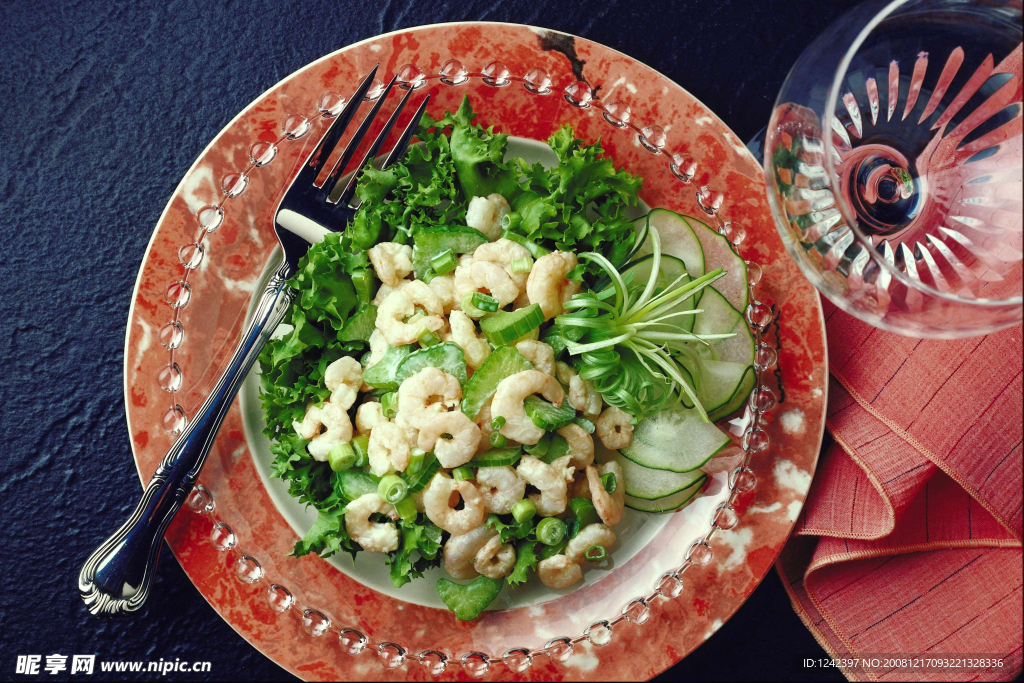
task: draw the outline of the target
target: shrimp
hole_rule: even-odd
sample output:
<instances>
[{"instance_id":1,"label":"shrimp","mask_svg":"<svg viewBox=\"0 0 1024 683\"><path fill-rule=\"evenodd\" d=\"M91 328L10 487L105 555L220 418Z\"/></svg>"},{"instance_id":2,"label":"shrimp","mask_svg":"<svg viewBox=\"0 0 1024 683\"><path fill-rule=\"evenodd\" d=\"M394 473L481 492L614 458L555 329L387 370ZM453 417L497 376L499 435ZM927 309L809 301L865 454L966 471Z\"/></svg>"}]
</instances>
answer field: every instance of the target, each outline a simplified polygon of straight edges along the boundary
<instances>
[{"instance_id":1,"label":"shrimp","mask_svg":"<svg viewBox=\"0 0 1024 683\"><path fill-rule=\"evenodd\" d=\"M575 470L572 482L568 483L568 491L567 495L570 500L574 498L583 498L592 499L588 480L586 476L585 468Z\"/></svg>"},{"instance_id":2,"label":"shrimp","mask_svg":"<svg viewBox=\"0 0 1024 683\"><path fill-rule=\"evenodd\" d=\"M382 242L369 249L368 256L378 278L387 286L394 287L413 271L411 246L390 242Z\"/></svg>"},{"instance_id":3,"label":"shrimp","mask_svg":"<svg viewBox=\"0 0 1024 683\"><path fill-rule=\"evenodd\" d=\"M580 469L592 464L594 457L594 445L592 437L579 425L571 423L557 430L557 434L566 439L569 448L568 455L571 459L573 465Z\"/></svg>"},{"instance_id":4,"label":"shrimp","mask_svg":"<svg viewBox=\"0 0 1024 683\"><path fill-rule=\"evenodd\" d=\"M528 276L529 270L522 272L514 272L511 265L515 261L525 259L531 266L533 262L531 254L524 246L506 238L502 238L491 243L480 245L473 253L474 260L492 262L500 265L520 290L525 286Z\"/></svg>"},{"instance_id":5,"label":"shrimp","mask_svg":"<svg viewBox=\"0 0 1024 683\"><path fill-rule=\"evenodd\" d=\"M360 405L356 411L355 422L355 427L360 434L370 434L375 426L387 421L383 414L381 404L373 401L369 401Z\"/></svg>"},{"instance_id":6,"label":"shrimp","mask_svg":"<svg viewBox=\"0 0 1024 683\"><path fill-rule=\"evenodd\" d=\"M543 342L531 340L525 340L516 343L515 348L519 353L533 364L536 369L549 375L554 375L554 352L551 346Z\"/></svg>"},{"instance_id":7,"label":"shrimp","mask_svg":"<svg viewBox=\"0 0 1024 683\"><path fill-rule=\"evenodd\" d=\"M625 481L623 472L618 462L612 461L603 464L598 467L591 465L586 467L586 472L592 500L600 518L608 525L613 526L621 521L624 509ZM616 480L615 493L608 493L601 481L601 475L612 473Z\"/></svg>"},{"instance_id":8,"label":"shrimp","mask_svg":"<svg viewBox=\"0 0 1024 683\"><path fill-rule=\"evenodd\" d=\"M470 265L470 278L475 287L472 291L485 291L497 299L499 308L504 307L518 298L520 290L509 273L498 264L490 261L479 260L475 258Z\"/></svg>"},{"instance_id":9,"label":"shrimp","mask_svg":"<svg viewBox=\"0 0 1024 683\"><path fill-rule=\"evenodd\" d=\"M557 362L555 366L555 373L560 382L569 387L569 403L577 410L588 416L595 416L600 413L603 403L602 397L594 386L593 382L583 380L572 367L563 362Z\"/></svg>"},{"instance_id":10,"label":"shrimp","mask_svg":"<svg viewBox=\"0 0 1024 683\"><path fill-rule=\"evenodd\" d=\"M595 422L595 432L605 447L612 450L618 450L629 446L633 438L633 425L631 424L632 416L616 407L608 407L600 415Z\"/></svg>"},{"instance_id":11,"label":"shrimp","mask_svg":"<svg viewBox=\"0 0 1024 683\"><path fill-rule=\"evenodd\" d=\"M370 435L368 446L368 458L370 470L376 476L381 477L396 471L404 471L409 464L411 453L411 449L404 432L399 426L392 422L385 421L375 426Z\"/></svg>"},{"instance_id":12,"label":"shrimp","mask_svg":"<svg viewBox=\"0 0 1024 683\"><path fill-rule=\"evenodd\" d=\"M348 356L344 356L328 365L324 373L324 381L327 389L332 392L329 401L347 411L355 402L362 382L362 367L358 360Z\"/></svg>"},{"instance_id":13,"label":"shrimp","mask_svg":"<svg viewBox=\"0 0 1024 683\"><path fill-rule=\"evenodd\" d=\"M423 499L426 517L437 526L454 535L465 534L483 524L486 514L482 498L474 485L469 480L455 481L442 472L437 472L424 491ZM454 509L461 497L464 507L460 510Z\"/></svg>"},{"instance_id":14,"label":"shrimp","mask_svg":"<svg viewBox=\"0 0 1024 683\"><path fill-rule=\"evenodd\" d=\"M504 417L505 423L500 430L503 435L524 444L537 444L545 431L534 424L526 414L523 405L524 400L532 394L539 393L548 400L557 405L561 405L565 397L564 390L555 378L538 370L527 370L512 375L504 379L498 384L493 397L491 407L491 415Z\"/></svg>"},{"instance_id":15,"label":"shrimp","mask_svg":"<svg viewBox=\"0 0 1024 683\"><path fill-rule=\"evenodd\" d=\"M558 554L539 562L537 568L538 575L542 583L549 587L557 589L567 588L583 579L582 571L578 563L574 562L564 554Z\"/></svg>"},{"instance_id":16,"label":"shrimp","mask_svg":"<svg viewBox=\"0 0 1024 683\"><path fill-rule=\"evenodd\" d=\"M497 466L495 467L482 467L477 470L475 480L487 510L492 513L499 514L511 514L514 504L525 497L526 484L511 466Z\"/></svg>"},{"instance_id":17,"label":"shrimp","mask_svg":"<svg viewBox=\"0 0 1024 683\"><path fill-rule=\"evenodd\" d=\"M491 348L487 341L477 336L475 324L471 318L461 310L450 312L449 321L451 328L451 340L463 349L467 366L475 370L490 356Z\"/></svg>"},{"instance_id":18,"label":"shrimp","mask_svg":"<svg viewBox=\"0 0 1024 683\"><path fill-rule=\"evenodd\" d=\"M398 549L400 537L397 527L392 524L373 522L369 519L371 514L377 513L391 515L394 510L393 506L387 503L375 493L369 492L355 499L346 506L344 515L345 529L351 538L361 546L364 550L374 552L391 552Z\"/></svg>"},{"instance_id":19,"label":"shrimp","mask_svg":"<svg viewBox=\"0 0 1024 683\"><path fill-rule=\"evenodd\" d=\"M603 546L607 550L616 542L616 535L607 525L595 522L580 529L576 536L569 541L564 552L569 559L577 563L581 563L586 559L585 554L588 549L597 545Z\"/></svg>"},{"instance_id":20,"label":"shrimp","mask_svg":"<svg viewBox=\"0 0 1024 683\"><path fill-rule=\"evenodd\" d=\"M477 553L473 562L474 569L481 574L495 580L501 579L511 572L516 562L516 554L515 549L511 544L507 545L502 543L500 536L493 536Z\"/></svg>"},{"instance_id":21,"label":"shrimp","mask_svg":"<svg viewBox=\"0 0 1024 683\"><path fill-rule=\"evenodd\" d=\"M517 475L527 483L538 489L539 493L529 494L528 498L533 502L539 515L547 517L561 514L565 510L567 503L567 485L561 470L557 469L533 456L528 455L521 459L516 469Z\"/></svg>"},{"instance_id":22,"label":"shrimp","mask_svg":"<svg viewBox=\"0 0 1024 683\"><path fill-rule=\"evenodd\" d=\"M320 433L322 422L321 408L318 405L308 404L302 421L293 420L292 424L293 428L299 437L307 440L312 439Z\"/></svg>"},{"instance_id":23,"label":"shrimp","mask_svg":"<svg viewBox=\"0 0 1024 683\"><path fill-rule=\"evenodd\" d=\"M390 292L379 306L375 323L376 329L380 330L389 344L397 346L416 342L424 329L434 332L441 330L444 324L442 303L430 287L421 281L414 280L400 290ZM421 308L427 313L413 323L405 322L409 318L415 315L417 306Z\"/></svg>"},{"instance_id":24,"label":"shrimp","mask_svg":"<svg viewBox=\"0 0 1024 683\"><path fill-rule=\"evenodd\" d=\"M458 410L439 414L425 422L420 428L418 435L418 447L425 451L433 451L442 467L451 469L463 465L475 455L480 439L480 428L462 411Z\"/></svg>"},{"instance_id":25,"label":"shrimp","mask_svg":"<svg viewBox=\"0 0 1024 683\"><path fill-rule=\"evenodd\" d=\"M398 412L414 429L422 429L433 419L439 415L457 407L462 397L461 387L457 379L440 369L429 365L402 382L398 390Z\"/></svg>"},{"instance_id":26,"label":"shrimp","mask_svg":"<svg viewBox=\"0 0 1024 683\"><path fill-rule=\"evenodd\" d=\"M449 314L455 310L459 310L460 304L459 299L456 295L454 272L444 276L436 276L427 284L436 295L441 303L444 314Z\"/></svg>"},{"instance_id":27,"label":"shrimp","mask_svg":"<svg viewBox=\"0 0 1024 683\"><path fill-rule=\"evenodd\" d=\"M443 553L444 568L453 579L460 580L471 579L479 574L472 564L478 552L483 547L494 537L498 537L498 533L482 525L464 534L451 536L444 546Z\"/></svg>"},{"instance_id":28,"label":"shrimp","mask_svg":"<svg viewBox=\"0 0 1024 683\"><path fill-rule=\"evenodd\" d=\"M470 201L467 208L466 223L467 225L480 231L490 240L496 240L501 234L501 218L512 210L504 196L495 192L486 197L473 197Z\"/></svg>"},{"instance_id":29,"label":"shrimp","mask_svg":"<svg viewBox=\"0 0 1024 683\"><path fill-rule=\"evenodd\" d=\"M478 447L478 453L490 449L490 437L494 430L492 427L491 403L493 399L493 395L487 399L474 421L481 428L481 441Z\"/></svg>"},{"instance_id":30,"label":"shrimp","mask_svg":"<svg viewBox=\"0 0 1024 683\"><path fill-rule=\"evenodd\" d=\"M563 479L567 485L574 482L574 475L576 468L572 463L572 456L566 455L552 461L550 465Z\"/></svg>"},{"instance_id":31,"label":"shrimp","mask_svg":"<svg viewBox=\"0 0 1024 683\"><path fill-rule=\"evenodd\" d=\"M570 252L556 251L538 258L527 278L526 288L530 303L539 303L547 320L563 312L562 304L580 290L581 282L564 277L577 265L576 255Z\"/></svg>"},{"instance_id":32,"label":"shrimp","mask_svg":"<svg viewBox=\"0 0 1024 683\"><path fill-rule=\"evenodd\" d=\"M352 437L352 425L348 414L345 409L328 401L320 406L320 418L325 429L324 433L315 436L307 445L307 451L315 460L326 461L330 450L336 445L350 441Z\"/></svg>"}]
</instances>

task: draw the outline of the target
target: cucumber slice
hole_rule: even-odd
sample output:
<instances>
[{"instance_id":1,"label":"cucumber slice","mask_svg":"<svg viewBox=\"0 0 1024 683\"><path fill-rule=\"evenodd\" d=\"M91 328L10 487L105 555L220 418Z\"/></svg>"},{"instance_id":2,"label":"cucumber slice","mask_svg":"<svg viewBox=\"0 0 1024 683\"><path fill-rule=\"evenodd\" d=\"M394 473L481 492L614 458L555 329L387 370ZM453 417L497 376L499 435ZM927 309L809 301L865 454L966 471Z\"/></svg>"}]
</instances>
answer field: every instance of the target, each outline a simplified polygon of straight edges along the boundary
<instances>
[{"instance_id":1,"label":"cucumber slice","mask_svg":"<svg viewBox=\"0 0 1024 683\"><path fill-rule=\"evenodd\" d=\"M477 468L490 467L510 466L518 462L522 455L522 450L519 446L509 448L494 448L474 456L467 464L471 467Z\"/></svg>"},{"instance_id":2,"label":"cucumber slice","mask_svg":"<svg viewBox=\"0 0 1024 683\"><path fill-rule=\"evenodd\" d=\"M342 495L349 501L354 500L367 493L375 493L380 480L362 469L349 469L333 474L339 480Z\"/></svg>"},{"instance_id":3,"label":"cucumber slice","mask_svg":"<svg viewBox=\"0 0 1024 683\"><path fill-rule=\"evenodd\" d=\"M375 322L377 311L377 307L371 304L367 304L362 307L347 320L338 336L339 341L368 341L370 336L375 328Z\"/></svg>"},{"instance_id":4,"label":"cucumber slice","mask_svg":"<svg viewBox=\"0 0 1024 683\"><path fill-rule=\"evenodd\" d=\"M697 237L684 216L665 209L653 209L648 216L648 230L653 227L658 230L663 254L667 254L680 259L685 263L687 271L693 279L703 276L706 272L705 256L701 241ZM644 245L638 253L644 255L652 253L649 235Z\"/></svg>"},{"instance_id":5,"label":"cucumber slice","mask_svg":"<svg viewBox=\"0 0 1024 683\"><path fill-rule=\"evenodd\" d=\"M625 482L625 493L629 496L644 500L653 501L672 495L690 487L706 475L698 469L685 473L677 473L651 469L639 465L619 454L614 454L614 458L620 464Z\"/></svg>"},{"instance_id":6,"label":"cucumber slice","mask_svg":"<svg viewBox=\"0 0 1024 683\"><path fill-rule=\"evenodd\" d=\"M567 439L556 433L549 433L545 435L550 437L547 443L546 448L542 454L533 453L536 457L549 465L555 460L568 454L569 450Z\"/></svg>"},{"instance_id":7,"label":"cucumber slice","mask_svg":"<svg viewBox=\"0 0 1024 683\"><path fill-rule=\"evenodd\" d=\"M700 379L697 394L701 404L709 414L727 405L737 393L748 372L753 370L753 366L727 361L703 360L699 363Z\"/></svg>"},{"instance_id":8,"label":"cucumber slice","mask_svg":"<svg viewBox=\"0 0 1024 683\"><path fill-rule=\"evenodd\" d=\"M742 314L730 304L722 294L714 287L706 287L700 303L701 313L696 315L693 330L693 334L705 334L734 332L736 336L712 341L717 360L753 365L755 346L754 338Z\"/></svg>"},{"instance_id":9,"label":"cucumber slice","mask_svg":"<svg viewBox=\"0 0 1024 683\"><path fill-rule=\"evenodd\" d=\"M634 235L634 242L633 246L625 260L628 262L636 257L647 241L649 230L649 214L640 217L633 221Z\"/></svg>"},{"instance_id":10,"label":"cucumber slice","mask_svg":"<svg viewBox=\"0 0 1024 683\"><path fill-rule=\"evenodd\" d=\"M480 323L481 330L492 344L496 346L504 345L519 339L536 329L544 322L545 318L539 304L532 304L523 308L509 312L503 311L483 318Z\"/></svg>"},{"instance_id":11,"label":"cucumber slice","mask_svg":"<svg viewBox=\"0 0 1024 683\"><path fill-rule=\"evenodd\" d=\"M661 259L660 270L657 287L662 290L681 276L684 278L675 283L675 288L684 285L691 281L685 263L677 257L663 254ZM632 274L634 285L645 286L649 279L653 265L653 254L642 257L630 264L622 274L624 278L628 274ZM694 328L696 315L686 315L673 318L667 321L685 332L689 332ZM695 306L696 295L681 300L670 310L665 311L663 315L693 310Z\"/></svg>"},{"instance_id":12,"label":"cucumber slice","mask_svg":"<svg viewBox=\"0 0 1024 683\"><path fill-rule=\"evenodd\" d=\"M712 423L703 421L698 411L677 405L638 421L635 428L632 443L619 451L623 456L644 467L673 472L689 472L700 467L729 443L731 439Z\"/></svg>"},{"instance_id":13,"label":"cucumber slice","mask_svg":"<svg viewBox=\"0 0 1024 683\"><path fill-rule=\"evenodd\" d=\"M390 391L396 390L400 384L396 377L397 367L413 352L414 347L410 345L403 345L388 348L384 356L376 363L365 370L362 376L363 381L374 388Z\"/></svg>"},{"instance_id":14,"label":"cucumber slice","mask_svg":"<svg viewBox=\"0 0 1024 683\"><path fill-rule=\"evenodd\" d=\"M407 472L401 475L408 485L410 493L416 493L424 489L440 468L440 463L432 453L428 453L424 461L422 468L413 476Z\"/></svg>"},{"instance_id":15,"label":"cucumber slice","mask_svg":"<svg viewBox=\"0 0 1024 683\"><path fill-rule=\"evenodd\" d=\"M713 411L708 412L709 419L714 422L719 420L735 412L742 407L751 393L756 383L756 374L754 369L751 365L747 370L733 396L727 403Z\"/></svg>"},{"instance_id":16,"label":"cucumber slice","mask_svg":"<svg viewBox=\"0 0 1024 683\"><path fill-rule=\"evenodd\" d=\"M395 378L399 384L426 367L437 367L459 380L461 386L465 386L468 380L468 375L463 350L457 344L450 342L445 342L414 351L401 361L397 368Z\"/></svg>"},{"instance_id":17,"label":"cucumber slice","mask_svg":"<svg viewBox=\"0 0 1024 683\"><path fill-rule=\"evenodd\" d=\"M626 495L625 500L626 507L643 512L655 513L675 511L691 500L700 490L708 477L704 475L689 487L669 496L655 500L647 500Z\"/></svg>"},{"instance_id":18,"label":"cucumber slice","mask_svg":"<svg viewBox=\"0 0 1024 683\"><path fill-rule=\"evenodd\" d=\"M484 362L468 381L463 394L462 409L465 414L472 419L476 418L483 406L493 394L499 382L507 377L522 371L533 369L535 367L512 346L503 346L496 349Z\"/></svg>"},{"instance_id":19,"label":"cucumber slice","mask_svg":"<svg viewBox=\"0 0 1024 683\"><path fill-rule=\"evenodd\" d=\"M484 234L468 226L454 225L433 225L419 227L413 234L413 268L416 279L422 279L431 266L431 259L447 250L455 254L471 253L479 246L489 241Z\"/></svg>"},{"instance_id":20,"label":"cucumber slice","mask_svg":"<svg viewBox=\"0 0 1024 683\"><path fill-rule=\"evenodd\" d=\"M729 302L737 310L744 311L748 303L748 292L747 271L745 262L735 251L726 238L698 219L690 216L684 216L702 246L706 269L711 270L721 268L726 271L726 275L715 282L715 287Z\"/></svg>"},{"instance_id":21,"label":"cucumber slice","mask_svg":"<svg viewBox=\"0 0 1024 683\"><path fill-rule=\"evenodd\" d=\"M715 288L705 288L705 294L700 303L702 311L695 318L694 334L735 331L733 337L712 342L717 360L703 360L699 362L701 377L699 396L711 420L715 421L734 412L742 405L753 388L756 378L753 366L755 347L754 338L743 316Z\"/></svg>"},{"instance_id":22,"label":"cucumber slice","mask_svg":"<svg viewBox=\"0 0 1024 683\"><path fill-rule=\"evenodd\" d=\"M531 395L524 400L524 410L536 426L547 431L555 431L563 427L574 419L577 411L569 404L568 400L563 400L562 404L557 406L535 395Z\"/></svg>"}]
</instances>

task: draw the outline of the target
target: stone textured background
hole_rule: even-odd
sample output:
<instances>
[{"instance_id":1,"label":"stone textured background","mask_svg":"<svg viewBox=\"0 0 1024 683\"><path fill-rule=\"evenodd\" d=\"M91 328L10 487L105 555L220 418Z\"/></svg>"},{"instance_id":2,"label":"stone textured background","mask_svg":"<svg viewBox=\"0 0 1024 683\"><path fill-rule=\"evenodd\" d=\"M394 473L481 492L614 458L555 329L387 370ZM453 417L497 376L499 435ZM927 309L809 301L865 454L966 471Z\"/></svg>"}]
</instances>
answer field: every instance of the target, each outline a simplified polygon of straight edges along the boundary
<instances>
[{"instance_id":1,"label":"stone textured background","mask_svg":"<svg viewBox=\"0 0 1024 683\"><path fill-rule=\"evenodd\" d=\"M15 679L16 655L93 653L106 660L211 660L214 665L206 680L277 680L288 675L245 642L209 608L167 551L147 608L133 617L105 621L88 616L77 595L75 579L84 557L129 514L140 491L125 430L122 384L124 329L136 272L155 222L178 181L206 144L239 110L288 73L346 44L401 27L455 20L482 20L526 23L574 33L628 53L679 82L720 115L745 140L763 127L785 74L804 46L850 3L817 0L664 2L551 0L373 1L174 0L159 2L1 0L0 7L0 238L3 320L0 326L0 428L5 448L0 460L0 529L4 529L0 589L0 679ZM677 679L763 680L841 678L833 671L803 670L800 659L824 654L794 614L774 572L735 617L667 676Z\"/></svg>"}]
</instances>

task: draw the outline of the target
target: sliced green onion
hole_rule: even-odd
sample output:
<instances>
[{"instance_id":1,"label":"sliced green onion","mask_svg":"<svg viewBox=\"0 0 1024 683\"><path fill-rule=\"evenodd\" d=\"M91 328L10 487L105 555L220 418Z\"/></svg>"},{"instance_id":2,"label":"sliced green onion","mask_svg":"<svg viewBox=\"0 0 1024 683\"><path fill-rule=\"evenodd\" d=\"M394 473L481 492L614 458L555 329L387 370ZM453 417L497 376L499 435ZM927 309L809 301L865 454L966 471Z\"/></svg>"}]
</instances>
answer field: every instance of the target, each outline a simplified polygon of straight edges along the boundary
<instances>
[{"instance_id":1,"label":"sliced green onion","mask_svg":"<svg viewBox=\"0 0 1024 683\"><path fill-rule=\"evenodd\" d=\"M374 293L376 279L372 269L366 268L353 270L351 277L352 284L361 303L364 305L371 303Z\"/></svg>"},{"instance_id":2,"label":"sliced green onion","mask_svg":"<svg viewBox=\"0 0 1024 683\"><path fill-rule=\"evenodd\" d=\"M523 523L533 518L536 513L536 505L530 500L525 498L516 502L513 507L511 513L517 522Z\"/></svg>"},{"instance_id":3,"label":"sliced green onion","mask_svg":"<svg viewBox=\"0 0 1024 683\"><path fill-rule=\"evenodd\" d=\"M518 258L513 259L510 265L511 272L520 274L524 273L528 273L532 270L533 264L533 260L529 257Z\"/></svg>"},{"instance_id":4,"label":"sliced green onion","mask_svg":"<svg viewBox=\"0 0 1024 683\"><path fill-rule=\"evenodd\" d=\"M536 536L539 541L546 545L554 545L560 542L566 536L566 528L561 519L550 517L541 520L536 527Z\"/></svg>"},{"instance_id":5,"label":"sliced green onion","mask_svg":"<svg viewBox=\"0 0 1024 683\"><path fill-rule=\"evenodd\" d=\"M565 521L568 530L567 537L570 539L575 538L579 531L581 527L578 519L572 517L568 517Z\"/></svg>"},{"instance_id":6,"label":"sliced green onion","mask_svg":"<svg viewBox=\"0 0 1024 683\"><path fill-rule=\"evenodd\" d=\"M424 273L422 279L423 283L429 284L437 275L433 268L428 268Z\"/></svg>"},{"instance_id":7,"label":"sliced green onion","mask_svg":"<svg viewBox=\"0 0 1024 683\"><path fill-rule=\"evenodd\" d=\"M456 258L451 249L447 249L431 258L431 265L433 270L437 275L442 276L454 271L458 264Z\"/></svg>"},{"instance_id":8,"label":"sliced green onion","mask_svg":"<svg viewBox=\"0 0 1024 683\"><path fill-rule=\"evenodd\" d=\"M369 437L366 435L358 435L353 438L351 442L356 454L357 458L356 462L354 464L355 467L364 467L368 465L368 447Z\"/></svg>"},{"instance_id":9,"label":"sliced green onion","mask_svg":"<svg viewBox=\"0 0 1024 683\"><path fill-rule=\"evenodd\" d=\"M483 318L486 314L486 312L475 307L472 302L473 293L465 293L460 300L460 306L464 313L468 316L475 319Z\"/></svg>"},{"instance_id":10,"label":"sliced green onion","mask_svg":"<svg viewBox=\"0 0 1024 683\"><path fill-rule=\"evenodd\" d=\"M505 448L508 444L508 438L498 431L494 431L490 434L489 441L490 445L494 448Z\"/></svg>"},{"instance_id":11,"label":"sliced green onion","mask_svg":"<svg viewBox=\"0 0 1024 683\"><path fill-rule=\"evenodd\" d=\"M472 306L482 311L492 313L497 311L499 302L495 297L479 292L472 292L470 295L470 301Z\"/></svg>"},{"instance_id":12,"label":"sliced green onion","mask_svg":"<svg viewBox=\"0 0 1024 683\"><path fill-rule=\"evenodd\" d=\"M405 322L410 325L413 325L424 318L426 316L422 310L416 310Z\"/></svg>"},{"instance_id":13,"label":"sliced green onion","mask_svg":"<svg viewBox=\"0 0 1024 683\"><path fill-rule=\"evenodd\" d=\"M452 476L455 481L464 481L472 479L474 476L473 468L467 465L463 465L452 470Z\"/></svg>"},{"instance_id":14,"label":"sliced green onion","mask_svg":"<svg viewBox=\"0 0 1024 683\"><path fill-rule=\"evenodd\" d=\"M570 508L575 518L579 522L580 528L585 527L590 524L596 523L600 521L596 508L591 499L580 497L570 500Z\"/></svg>"},{"instance_id":15,"label":"sliced green onion","mask_svg":"<svg viewBox=\"0 0 1024 683\"><path fill-rule=\"evenodd\" d=\"M428 347L433 346L441 342L440 336L439 338L437 334L425 328L419 335L418 340L421 346L425 348Z\"/></svg>"},{"instance_id":16,"label":"sliced green onion","mask_svg":"<svg viewBox=\"0 0 1024 683\"><path fill-rule=\"evenodd\" d=\"M500 430L506 423L506 419L500 415L493 418L491 424L492 430Z\"/></svg>"},{"instance_id":17,"label":"sliced green onion","mask_svg":"<svg viewBox=\"0 0 1024 683\"><path fill-rule=\"evenodd\" d=\"M397 414L397 410L398 396L397 392L389 392L381 396L381 403L382 413L386 418L391 419L395 418Z\"/></svg>"},{"instance_id":18,"label":"sliced green onion","mask_svg":"<svg viewBox=\"0 0 1024 683\"><path fill-rule=\"evenodd\" d=\"M336 444L328 453L328 460L330 468L335 472L339 472L349 469L354 466L358 458L354 449L350 442Z\"/></svg>"},{"instance_id":19,"label":"sliced green onion","mask_svg":"<svg viewBox=\"0 0 1024 683\"><path fill-rule=\"evenodd\" d=\"M500 225L504 230L515 230L522 224L522 216L516 211L512 211L501 216Z\"/></svg>"},{"instance_id":20,"label":"sliced green onion","mask_svg":"<svg viewBox=\"0 0 1024 683\"><path fill-rule=\"evenodd\" d=\"M609 472L600 476L600 480L606 492L610 494L616 493L617 485L617 479L614 473Z\"/></svg>"},{"instance_id":21,"label":"sliced green onion","mask_svg":"<svg viewBox=\"0 0 1024 683\"><path fill-rule=\"evenodd\" d=\"M424 466L427 453L417 448L413 448L410 456L409 463L406 468L406 473L411 476L414 476L420 472Z\"/></svg>"},{"instance_id":22,"label":"sliced green onion","mask_svg":"<svg viewBox=\"0 0 1024 683\"><path fill-rule=\"evenodd\" d=\"M583 556L590 562L601 562L607 557L606 549L600 545L594 545L587 549Z\"/></svg>"},{"instance_id":23,"label":"sliced green onion","mask_svg":"<svg viewBox=\"0 0 1024 683\"><path fill-rule=\"evenodd\" d=\"M397 503L408 495L409 489L408 483L397 474L388 474L383 477L378 485L377 492L380 497L388 503L393 504Z\"/></svg>"},{"instance_id":24,"label":"sliced green onion","mask_svg":"<svg viewBox=\"0 0 1024 683\"><path fill-rule=\"evenodd\" d=\"M409 522L415 521L417 516L417 511L415 503L411 496L407 496L394 504L397 512L402 520Z\"/></svg>"}]
</instances>

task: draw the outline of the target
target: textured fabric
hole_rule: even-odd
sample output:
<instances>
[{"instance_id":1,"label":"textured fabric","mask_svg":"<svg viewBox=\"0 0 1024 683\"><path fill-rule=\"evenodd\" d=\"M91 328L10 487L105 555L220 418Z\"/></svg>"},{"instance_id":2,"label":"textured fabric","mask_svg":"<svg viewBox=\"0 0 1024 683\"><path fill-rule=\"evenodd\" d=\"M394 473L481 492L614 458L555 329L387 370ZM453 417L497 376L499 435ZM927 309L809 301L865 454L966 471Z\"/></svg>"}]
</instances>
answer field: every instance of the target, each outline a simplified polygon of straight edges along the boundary
<instances>
[{"instance_id":1,"label":"textured fabric","mask_svg":"<svg viewBox=\"0 0 1024 683\"><path fill-rule=\"evenodd\" d=\"M1009 680L1021 674L1022 612L1022 352L1020 328L969 340L943 342L908 339L872 328L826 303L831 379L827 424L832 437L826 444L815 481L792 540L777 563L796 610L822 646L837 656L880 653L1001 654L1011 663L998 673L982 673L981 679ZM846 667L843 672L853 680L973 680L979 673L914 672Z\"/></svg>"}]
</instances>

